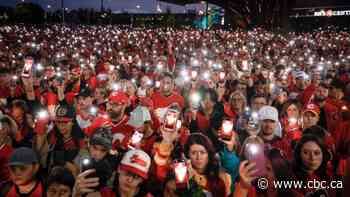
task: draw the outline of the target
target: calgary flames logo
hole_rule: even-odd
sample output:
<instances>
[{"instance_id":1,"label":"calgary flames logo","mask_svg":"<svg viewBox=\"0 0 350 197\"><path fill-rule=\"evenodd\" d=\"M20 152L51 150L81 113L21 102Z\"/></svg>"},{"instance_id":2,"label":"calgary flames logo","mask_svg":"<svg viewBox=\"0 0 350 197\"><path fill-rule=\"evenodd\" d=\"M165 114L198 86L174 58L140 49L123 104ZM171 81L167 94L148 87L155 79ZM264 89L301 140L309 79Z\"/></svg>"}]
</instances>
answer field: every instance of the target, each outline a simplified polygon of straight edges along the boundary
<instances>
[{"instance_id":1,"label":"calgary flames logo","mask_svg":"<svg viewBox=\"0 0 350 197\"><path fill-rule=\"evenodd\" d=\"M57 112L56 111L57 116L61 117L66 115L67 113L67 109L63 107L58 107Z\"/></svg>"}]
</instances>

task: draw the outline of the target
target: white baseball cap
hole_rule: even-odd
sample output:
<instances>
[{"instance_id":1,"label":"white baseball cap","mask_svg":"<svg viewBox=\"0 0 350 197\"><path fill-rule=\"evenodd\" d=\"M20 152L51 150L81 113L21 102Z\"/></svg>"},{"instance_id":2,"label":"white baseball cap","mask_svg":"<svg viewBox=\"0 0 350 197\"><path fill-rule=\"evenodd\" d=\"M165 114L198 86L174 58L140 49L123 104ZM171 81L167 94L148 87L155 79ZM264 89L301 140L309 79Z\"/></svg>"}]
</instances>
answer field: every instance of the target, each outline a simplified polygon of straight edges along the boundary
<instances>
[{"instance_id":1,"label":"white baseball cap","mask_svg":"<svg viewBox=\"0 0 350 197\"><path fill-rule=\"evenodd\" d=\"M151 159L149 155L143 151L142 150L134 149L135 150L130 150L126 152L119 166L120 170L131 172L142 177L145 179L149 178L148 177L148 173L151 165Z\"/></svg>"},{"instance_id":2,"label":"white baseball cap","mask_svg":"<svg viewBox=\"0 0 350 197\"><path fill-rule=\"evenodd\" d=\"M278 112L276 108L271 106L264 106L259 110L258 114L259 118L259 120L273 120L277 122L279 121L278 114Z\"/></svg>"},{"instance_id":3,"label":"white baseball cap","mask_svg":"<svg viewBox=\"0 0 350 197\"><path fill-rule=\"evenodd\" d=\"M147 107L141 106L137 106L131 113L130 118L128 122L128 125L130 125L134 127L134 128L138 128L142 126L143 126L144 122L149 121L151 121L151 115Z\"/></svg>"}]
</instances>

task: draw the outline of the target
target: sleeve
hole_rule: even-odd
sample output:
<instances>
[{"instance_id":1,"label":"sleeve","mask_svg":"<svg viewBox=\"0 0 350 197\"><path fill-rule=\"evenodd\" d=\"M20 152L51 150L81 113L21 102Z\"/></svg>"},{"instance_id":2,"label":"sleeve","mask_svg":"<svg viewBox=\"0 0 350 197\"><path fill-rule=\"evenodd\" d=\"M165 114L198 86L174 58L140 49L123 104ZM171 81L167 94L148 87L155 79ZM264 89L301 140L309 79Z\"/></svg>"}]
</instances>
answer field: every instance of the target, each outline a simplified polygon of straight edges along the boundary
<instances>
[{"instance_id":1,"label":"sleeve","mask_svg":"<svg viewBox=\"0 0 350 197\"><path fill-rule=\"evenodd\" d=\"M226 149L223 150L219 152L219 153L221 164L221 165L230 176L231 180L231 183L233 183L237 181L239 174L239 168L240 160L238 156L233 152L231 152ZM231 184L231 185L230 189L232 193L234 190L234 184Z\"/></svg>"}]
</instances>

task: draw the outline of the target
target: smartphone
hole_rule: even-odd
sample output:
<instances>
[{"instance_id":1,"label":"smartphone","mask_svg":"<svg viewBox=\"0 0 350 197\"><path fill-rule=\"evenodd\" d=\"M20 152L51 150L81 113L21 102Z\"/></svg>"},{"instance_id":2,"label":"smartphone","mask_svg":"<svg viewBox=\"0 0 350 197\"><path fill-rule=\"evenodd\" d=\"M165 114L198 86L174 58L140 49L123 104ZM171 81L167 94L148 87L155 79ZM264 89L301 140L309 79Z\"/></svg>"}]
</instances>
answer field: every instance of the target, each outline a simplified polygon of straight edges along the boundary
<instances>
[{"instance_id":1,"label":"smartphone","mask_svg":"<svg viewBox=\"0 0 350 197\"><path fill-rule=\"evenodd\" d=\"M17 85L18 78L15 74L13 77L12 75L12 78L10 82L10 86L12 87L16 87Z\"/></svg>"},{"instance_id":2,"label":"smartphone","mask_svg":"<svg viewBox=\"0 0 350 197\"><path fill-rule=\"evenodd\" d=\"M223 122L221 128L221 133L220 138L224 140L231 140L233 132L233 121L229 120L223 120Z\"/></svg>"},{"instance_id":3,"label":"smartphone","mask_svg":"<svg viewBox=\"0 0 350 197\"><path fill-rule=\"evenodd\" d=\"M243 60L242 63L242 70L244 71L248 71L249 69L248 65L248 61L247 60Z\"/></svg>"},{"instance_id":4,"label":"smartphone","mask_svg":"<svg viewBox=\"0 0 350 197\"><path fill-rule=\"evenodd\" d=\"M157 88L161 87L160 86L160 81L156 81L155 86Z\"/></svg>"},{"instance_id":5,"label":"smartphone","mask_svg":"<svg viewBox=\"0 0 350 197\"><path fill-rule=\"evenodd\" d=\"M130 142L128 146L129 148L133 149L139 145L142 139L144 134L138 131L135 131L132 136L130 140Z\"/></svg>"},{"instance_id":6,"label":"smartphone","mask_svg":"<svg viewBox=\"0 0 350 197\"><path fill-rule=\"evenodd\" d=\"M266 174L266 159L264 149L264 144L252 143L247 143L244 150L244 155L247 160L251 163L255 163L256 165L255 169L257 170L256 174L253 175L259 177L267 175Z\"/></svg>"},{"instance_id":7,"label":"smartphone","mask_svg":"<svg viewBox=\"0 0 350 197\"><path fill-rule=\"evenodd\" d=\"M166 115L165 117L164 126L165 128L170 130L174 130L176 129L178 117L179 113L177 111L169 110Z\"/></svg>"},{"instance_id":8,"label":"smartphone","mask_svg":"<svg viewBox=\"0 0 350 197\"><path fill-rule=\"evenodd\" d=\"M176 182L176 186L179 187L186 187L188 182L189 177L188 174L188 167L186 163L187 162L181 161L183 162L176 162L174 165L174 169Z\"/></svg>"},{"instance_id":9,"label":"smartphone","mask_svg":"<svg viewBox=\"0 0 350 197\"><path fill-rule=\"evenodd\" d=\"M84 172L88 170L93 169L95 170L95 172L90 174L85 178L93 178L98 177L96 171L95 165L95 161L90 157L83 157L81 160L81 167L80 165L81 172ZM91 189L97 190L99 186L94 187L90 188Z\"/></svg>"},{"instance_id":10,"label":"smartphone","mask_svg":"<svg viewBox=\"0 0 350 197\"><path fill-rule=\"evenodd\" d=\"M226 75L225 72L220 72L219 77L220 83L223 83L225 80Z\"/></svg>"},{"instance_id":11,"label":"smartphone","mask_svg":"<svg viewBox=\"0 0 350 197\"><path fill-rule=\"evenodd\" d=\"M198 75L198 72L197 71L192 71L191 74L192 81L193 79L195 81Z\"/></svg>"},{"instance_id":12,"label":"smartphone","mask_svg":"<svg viewBox=\"0 0 350 197\"><path fill-rule=\"evenodd\" d=\"M40 120L45 120L49 118L49 114L48 111L44 110L42 110L38 112L36 116L37 119Z\"/></svg>"},{"instance_id":13,"label":"smartphone","mask_svg":"<svg viewBox=\"0 0 350 197\"><path fill-rule=\"evenodd\" d=\"M200 96L198 93L195 93L191 94L190 98L190 102L191 108L195 109L193 110L198 110L200 106L201 97Z\"/></svg>"},{"instance_id":14,"label":"smartphone","mask_svg":"<svg viewBox=\"0 0 350 197\"><path fill-rule=\"evenodd\" d=\"M94 169L94 164L92 163L94 163L92 159L93 158L88 157L84 157L83 159L82 157L81 164L81 170L82 172L86 171L90 169Z\"/></svg>"},{"instance_id":15,"label":"smartphone","mask_svg":"<svg viewBox=\"0 0 350 197\"><path fill-rule=\"evenodd\" d=\"M90 115L95 116L97 116L98 112L98 108L94 106L91 106L89 109L89 111Z\"/></svg>"},{"instance_id":16,"label":"smartphone","mask_svg":"<svg viewBox=\"0 0 350 197\"><path fill-rule=\"evenodd\" d=\"M32 58L27 58L26 57L25 62L22 72L22 77L29 78L32 74L33 65L34 61Z\"/></svg>"}]
</instances>

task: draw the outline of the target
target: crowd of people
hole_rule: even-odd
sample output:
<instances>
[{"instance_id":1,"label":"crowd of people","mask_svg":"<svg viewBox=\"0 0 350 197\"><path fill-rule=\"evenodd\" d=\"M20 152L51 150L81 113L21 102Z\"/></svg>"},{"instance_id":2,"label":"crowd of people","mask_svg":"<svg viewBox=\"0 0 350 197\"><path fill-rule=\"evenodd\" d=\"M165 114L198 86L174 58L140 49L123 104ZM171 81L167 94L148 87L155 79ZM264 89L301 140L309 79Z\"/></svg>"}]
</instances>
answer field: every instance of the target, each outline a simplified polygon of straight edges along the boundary
<instances>
[{"instance_id":1,"label":"crowd of people","mask_svg":"<svg viewBox=\"0 0 350 197\"><path fill-rule=\"evenodd\" d=\"M348 196L350 180L350 33L332 28L317 29L313 32L279 34L259 28L248 30L218 30L174 29L170 28L156 29L135 28L115 26L86 26L52 25L45 27L12 25L0 27L0 197L67 197L162 196L166 197L189 196L225 197L272 196ZM276 181L291 181L336 183L331 186L273 187ZM262 179L267 181L268 188L258 182Z\"/></svg>"}]
</instances>

